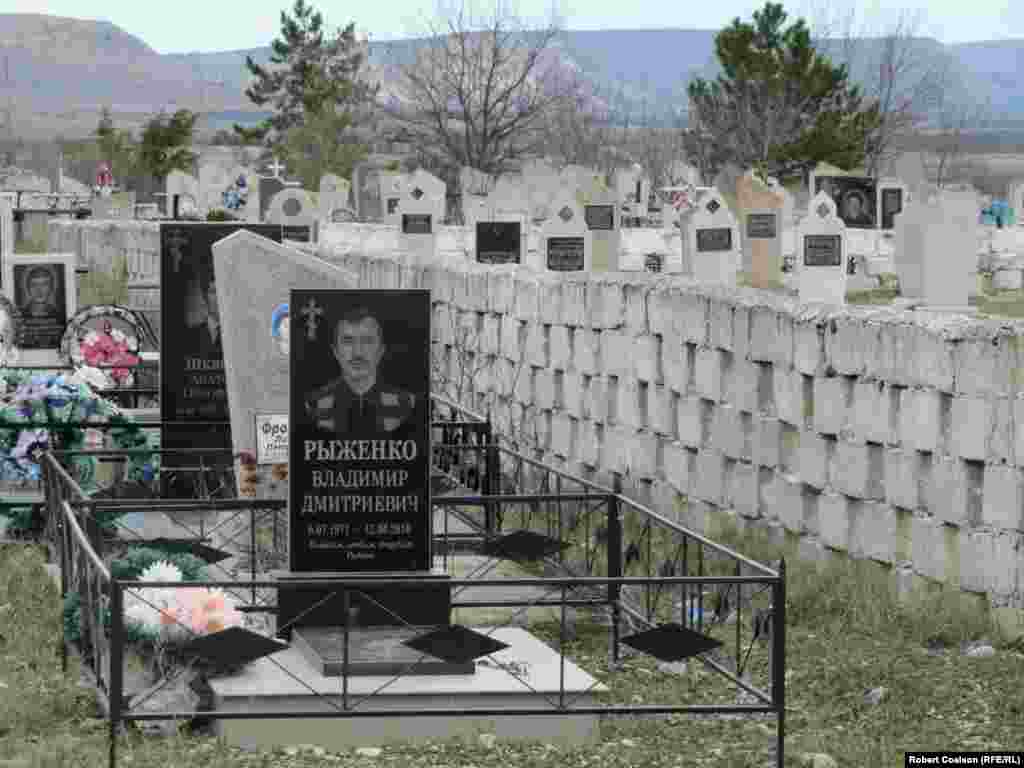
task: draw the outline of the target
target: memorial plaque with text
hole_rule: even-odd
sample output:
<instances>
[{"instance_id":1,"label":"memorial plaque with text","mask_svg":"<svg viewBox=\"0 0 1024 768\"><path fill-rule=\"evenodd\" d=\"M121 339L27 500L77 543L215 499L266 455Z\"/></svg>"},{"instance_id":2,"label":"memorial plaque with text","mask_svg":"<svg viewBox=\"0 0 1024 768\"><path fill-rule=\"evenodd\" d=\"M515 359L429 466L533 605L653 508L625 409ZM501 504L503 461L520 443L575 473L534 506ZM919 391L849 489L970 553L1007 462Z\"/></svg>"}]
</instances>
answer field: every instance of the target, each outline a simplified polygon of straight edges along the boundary
<instances>
[{"instance_id":1,"label":"memorial plaque with text","mask_svg":"<svg viewBox=\"0 0 1024 768\"><path fill-rule=\"evenodd\" d=\"M424 235L432 233L432 216L429 214L402 214L402 233L409 235Z\"/></svg>"},{"instance_id":2,"label":"memorial plaque with text","mask_svg":"<svg viewBox=\"0 0 1024 768\"><path fill-rule=\"evenodd\" d=\"M290 360L289 510L290 570L295 573L319 571L424 571L431 567L430 450L429 412L430 372L430 292L423 290L323 290L292 290L290 304L294 313Z\"/></svg>"},{"instance_id":3,"label":"memorial plaque with text","mask_svg":"<svg viewBox=\"0 0 1024 768\"><path fill-rule=\"evenodd\" d=\"M161 448L231 449L220 313L213 267L212 244L243 228L278 243L282 243L282 226L268 224L180 222L160 223L161 271L161 336L160 403L162 421L178 423L162 427ZM177 489L165 488L165 495L191 497L195 491L190 483L178 484ZM195 459L168 456L161 460L166 467L180 463L193 467ZM192 425L188 422L226 422L221 426Z\"/></svg>"},{"instance_id":4,"label":"memorial plaque with text","mask_svg":"<svg viewBox=\"0 0 1024 768\"><path fill-rule=\"evenodd\" d=\"M896 188L882 189L882 229L894 229L894 216L902 211L903 190Z\"/></svg>"},{"instance_id":5,"label":"memorial plaque with text","mask_svg":"<svg viewBox=\"0 0 1024 768\"><path fill-rule=\"evenodd\" d=\"M549 270L558 271L579 271L585 268L585 242L583 237L550 237L547 241L547 266Z\"/></svg>"},{"instance_id":6,"label":"memorial plaque with text","mask_svg":"<svg viewBox=\"0 0 1024 768\"><path fill-rule=\"evenodd\" d=\"M747 237L754 239L772 239L777 237L777 216L773 213L753 213L747 215Z\"/></svg>"},{"instance_id":7,"label":"memorial plaque with text","mask_svg":"<svg viewBox=\"0 0 1024 768\"><path fill-rule=\"evenodd\" d=\"M610 205L589 205L584 207L585 221L590 230L614 230L614 206Z\"/></svg>"},{"instance_id":8,"label":"memorial plaque with text","mask_svg":"<svg viewBox=\"0 0 1024 768\"><path fill-rule=\"evenodd\" d=\"M804 265L811 267L837 267L842 265L842 248L840 235L804 235Z\"/></svg>"},{"instance_id":9,"label":"memorial plaque with text","mask_svg":"<svg viewBox=\"0 0 1024 768\"><path fill-rule=\"evenodd\" d=\"M519 222L478 222L476 226L476 239L477 263L498 264L521 263L521 226Z\"/></svg>"},{"instance_id":10,"label":"memorial plaque with text","mask_svg":"<svg viewBox=\"0 0 1024 768\"><path fill-rule=\"evenodd\" d=\"M732 250L732 229L728 227L722 228L698 228L696 231L696 243L698 252L724 252Z\"/></svg>"}]
</instances>

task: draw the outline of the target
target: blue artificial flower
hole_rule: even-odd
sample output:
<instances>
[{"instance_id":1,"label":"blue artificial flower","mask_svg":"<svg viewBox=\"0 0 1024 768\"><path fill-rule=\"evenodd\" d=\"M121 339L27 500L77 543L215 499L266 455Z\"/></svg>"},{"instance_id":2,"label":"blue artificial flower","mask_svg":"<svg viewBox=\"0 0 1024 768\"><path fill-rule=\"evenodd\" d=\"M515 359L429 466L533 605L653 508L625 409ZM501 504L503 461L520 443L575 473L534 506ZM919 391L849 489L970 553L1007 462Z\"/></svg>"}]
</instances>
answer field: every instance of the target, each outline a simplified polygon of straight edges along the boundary
<instances>
[{"instance_id":1,"label":"blue artificial flower","mask_svg":"<svg viewBox=\"0 0 1024 768\"><path fill-rule=\"evenodd\" d=\"M154 468L150 462L146 462L142 468L142 474L144 482L151 482L155 476L155 472Z\"/></svg>"}]
</instances>

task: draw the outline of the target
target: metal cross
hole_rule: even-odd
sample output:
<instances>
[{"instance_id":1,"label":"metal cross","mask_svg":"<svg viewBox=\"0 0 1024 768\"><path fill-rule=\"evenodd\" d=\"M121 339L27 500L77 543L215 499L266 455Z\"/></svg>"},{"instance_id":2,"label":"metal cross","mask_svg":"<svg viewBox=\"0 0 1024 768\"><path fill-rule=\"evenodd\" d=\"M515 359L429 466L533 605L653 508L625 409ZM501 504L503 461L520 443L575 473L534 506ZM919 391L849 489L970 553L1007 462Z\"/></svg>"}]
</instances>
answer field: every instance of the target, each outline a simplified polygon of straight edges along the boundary
<instances>
[{"instance_id":1,"label":"metal cross","mask_svg":"<svg viewBox=\"0 0 1024 768\"><path fill-rule=\"evenodd\" d=\"M275 157L273 163L268 165L269 168L274 175L274 178L280 178L280 172L286 168L279 163L278 159Z\"/></svg>"},{"instance_id":2,"label":"metal cross","mask_svg":"<svg viewBox=\"0 0 1024 768\"><path fill-rule=\"evenodd\" d=\"M319 317L323 314L324 310L316 304L315 299L310 298L306 306L301 309L300 312L306 319L307 337L310 341L315 340Z\"/></svg>"}]
</instances>

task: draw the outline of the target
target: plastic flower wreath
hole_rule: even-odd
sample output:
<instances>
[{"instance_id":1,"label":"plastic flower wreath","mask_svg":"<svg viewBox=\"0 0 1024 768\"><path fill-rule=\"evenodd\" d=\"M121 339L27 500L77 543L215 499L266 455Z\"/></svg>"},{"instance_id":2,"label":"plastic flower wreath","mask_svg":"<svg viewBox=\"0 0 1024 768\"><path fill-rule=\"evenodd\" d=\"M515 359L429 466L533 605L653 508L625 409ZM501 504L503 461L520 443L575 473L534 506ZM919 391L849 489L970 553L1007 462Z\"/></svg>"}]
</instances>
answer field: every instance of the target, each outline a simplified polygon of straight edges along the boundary
<instances>
[{"instance_id":1,"label":"plastic flower wreath","mask_svg":"<svg viewBox=\"0 0 1024 768\"><path fill-rule=\"evenodd\" d=\"M81 342L79 348L86 365L95 368L102 366L116 384L123 385L131 382L133 372L127 367L105 368L111 366L137 366L141 360L138 354L139 347L137 339L115 328L107 320L102 331L89 331Z\"/></svg>"},{"instance_id":2,"label":"plastic flower wreath","mask_svg":"<svg viewBox=\"0 0 1024 768\"><path fill-rule=\"evenodd\" d=\"M246 206L248 199L249 189L244 175L240 174L233 184L226 189L222 195L222 201L226 209L232 211L238 211Z\"/></svg>"}]
</instances>

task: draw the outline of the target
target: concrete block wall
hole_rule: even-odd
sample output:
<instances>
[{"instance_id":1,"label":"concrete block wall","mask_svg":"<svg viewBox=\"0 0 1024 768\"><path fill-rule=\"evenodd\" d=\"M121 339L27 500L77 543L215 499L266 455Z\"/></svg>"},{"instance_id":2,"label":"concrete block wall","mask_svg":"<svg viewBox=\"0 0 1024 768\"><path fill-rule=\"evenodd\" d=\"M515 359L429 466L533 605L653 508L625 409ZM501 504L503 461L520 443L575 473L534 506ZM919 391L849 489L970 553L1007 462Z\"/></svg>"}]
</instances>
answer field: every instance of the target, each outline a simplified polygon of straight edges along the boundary
<instances>
[{"instance_id":1,"label":"concrete block wall","mask_svg":"<svg viewBox=\"0 0 1024 768\"><path fill-rule=\"evenodd\" d=\"M463 392L468 405L491 410L499 426L515 426L553 464L606 483L617 473L631 495L698 530L718 512L730 511L749 523L791 532L810 557L828 548L888 564L903 579L912 573L987 596L995 606L1024 607L1024 323L930 316L883 307L812 307L752 289L700 285L683 277L620 272L601 276L540 274L516 267L489 268L462 261L413 268L387 256L369 256L327 246L319 254L358 272L365 287L431 289L434 303L434 352L451 379L473 370L476 390ZM72 239L125 230L122 238L101 252L138 250L148 270L157 251L155 223L54 222L50 230L53 250L75 250Z\"/></svg>"},{"instance_id":2,"label":"concrete block wall","mask_svg":"<svg viewBox=\"0 0 1024 768\"><path fill-rule=\"evenodd\" d=\"M993 605L1024 608L1024 370L1024 323L996 323L958 317L932 318L882 307L814 308L755 290L702 286L684 278L641 275L555 276L514 268L486 269L470 263L400 271L386 259L320 253L362 274L364 285L431 288L434 297L435 353L452 371L451 360L462 355L449 331L453 317L482 330L472 370L484 370L466 404L491 410L498 422L528 424L543 457L580 475L605 480L618 473L631 494L698 529L716 511L730 511L749 523L790 532L807 552L832 549L887 564L901 579L910 573L988 596Z\"/></svg>"}]
</instances>

